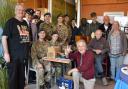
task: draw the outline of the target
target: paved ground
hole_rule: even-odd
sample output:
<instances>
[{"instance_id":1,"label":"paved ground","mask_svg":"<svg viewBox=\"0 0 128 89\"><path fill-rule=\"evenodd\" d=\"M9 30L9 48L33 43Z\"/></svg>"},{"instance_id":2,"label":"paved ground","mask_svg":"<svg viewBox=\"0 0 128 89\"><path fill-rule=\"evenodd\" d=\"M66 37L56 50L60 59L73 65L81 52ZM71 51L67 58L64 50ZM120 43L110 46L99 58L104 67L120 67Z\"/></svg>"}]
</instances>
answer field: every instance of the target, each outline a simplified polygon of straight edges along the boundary
<instances>
[{"instance_id":1,"label":"paved ground","mask_svg":"<svg viewBox=\"0 0 128 89\"><path fill-rule=\"evenodd\" d=\"M94 89L114 89L114 82L110 81L108 81L109 85L107 86L103 86L101 80L97 79L96 84ZM35 84L31 84L29 85L24 89L36 89L36 88ZM59 89L56 85L55 86L50 89ZM82 87L81 89L83 89Z\"/></svg>"}]
</instances>

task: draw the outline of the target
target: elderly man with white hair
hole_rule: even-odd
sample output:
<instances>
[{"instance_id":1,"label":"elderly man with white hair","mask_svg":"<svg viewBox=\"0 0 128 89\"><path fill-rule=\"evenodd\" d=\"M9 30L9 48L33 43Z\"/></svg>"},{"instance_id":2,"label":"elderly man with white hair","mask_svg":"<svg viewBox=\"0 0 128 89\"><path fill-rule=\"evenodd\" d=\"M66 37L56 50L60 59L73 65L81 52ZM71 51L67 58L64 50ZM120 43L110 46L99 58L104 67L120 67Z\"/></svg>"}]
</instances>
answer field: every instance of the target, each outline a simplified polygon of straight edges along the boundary
<instances>
[{"instance_id":1,"label":"elderly man with white hair","mask_svg":"<svg viewBox=\"0 0 128 89\"><path fill-rule=\"evenodd\" d=\"M3 31L2 40L3 49L4 55L3 54L5 61L6 61L8 65L7 64L8 68L8 72L9 88L7 89L24 89L25 79L24 61L28 59L28 53L29 47L28 45L30 41L29 36L29 30L27 24L23 19L24 15L24 9L25 9L23 5L21 4L17 4L15 7L15 17L10 18L7 22L6 21L5 27Z\"/></svg>"},{"instance_id":2,"label":"elderly man with white hair","mask_svg":"<svg viewBox=\"0 0 128 89\"><path fill-rule=\"evenodd\" d=\"M74 89L79 89L79 81L82 81L84 85L84 89L94 89L95 81L95 79L94 74L95 76L94 69L94 55L92 51L88 51L87 48L86 44L84 40L81 40L76 43L77 46L77 50L79 50L73 53L71 53L71 48L69 47L67 47L66 51L65 49L65 54L69 56L68 57L74 61L76 61L77 65L77 67L73 69L71 69L68 73L68 75L72 74L74 83Z\"/></svg>"},{"instance_id":3,"label":"elderly man with white hair","mask_svg":"<svg viewBox=\"0 0 128 89\"><path fill-rule=\"evenodd\" d=\"M106 54L109 50L109 46L107 40L103 37L102 36L102 31L99 29L97 29L95 33L95 38L92 39L88 45L88 49L93 50L93 51L95 55L95 62L96 76L100 76L102 80L103 85L106 85L104 86L108 85L108 83L104 73L104 70L102 64L104 60Z\"/></svg>"}]
</instances>

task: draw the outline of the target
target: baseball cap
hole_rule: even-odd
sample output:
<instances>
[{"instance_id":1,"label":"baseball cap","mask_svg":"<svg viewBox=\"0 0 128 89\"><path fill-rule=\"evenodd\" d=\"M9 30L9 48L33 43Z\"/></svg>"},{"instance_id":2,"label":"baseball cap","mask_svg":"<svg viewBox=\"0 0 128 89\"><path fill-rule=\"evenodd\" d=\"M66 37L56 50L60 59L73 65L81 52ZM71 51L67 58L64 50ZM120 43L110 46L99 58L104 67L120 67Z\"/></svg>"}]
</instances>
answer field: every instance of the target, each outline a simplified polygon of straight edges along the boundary
<instances>
[{"instance_id":1,"label":"baseball cap","mask_svg":"<svg viewBox=\"0 0 128 89\"><path fill-rule=\"evenodd\" d=\"M34 11L32 8L27 8L25 11L26 13L32 16L33 16L35 12Z\"/></svg>"}]
</instances>

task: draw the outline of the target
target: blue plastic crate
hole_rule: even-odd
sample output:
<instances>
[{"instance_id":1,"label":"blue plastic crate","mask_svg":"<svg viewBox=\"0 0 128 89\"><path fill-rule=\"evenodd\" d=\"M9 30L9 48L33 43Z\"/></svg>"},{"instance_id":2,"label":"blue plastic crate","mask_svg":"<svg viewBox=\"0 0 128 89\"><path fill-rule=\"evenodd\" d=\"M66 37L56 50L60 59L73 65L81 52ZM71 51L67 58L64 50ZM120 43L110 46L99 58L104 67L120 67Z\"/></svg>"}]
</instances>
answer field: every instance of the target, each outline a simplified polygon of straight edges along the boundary
<instances>
[{"instance_id":1,"label":"blue plastic crate","mask_svg":"<svg viewBox=\"0 0 128 89\"><path fill-rule=\"evenodd\" d=\"M73 89L73 81L71 80L66 79L63 77L61 77L57 79L56 82L58 86L62 86L62 82L64 85L65 89Z\"/></svg>"}]
</instances>

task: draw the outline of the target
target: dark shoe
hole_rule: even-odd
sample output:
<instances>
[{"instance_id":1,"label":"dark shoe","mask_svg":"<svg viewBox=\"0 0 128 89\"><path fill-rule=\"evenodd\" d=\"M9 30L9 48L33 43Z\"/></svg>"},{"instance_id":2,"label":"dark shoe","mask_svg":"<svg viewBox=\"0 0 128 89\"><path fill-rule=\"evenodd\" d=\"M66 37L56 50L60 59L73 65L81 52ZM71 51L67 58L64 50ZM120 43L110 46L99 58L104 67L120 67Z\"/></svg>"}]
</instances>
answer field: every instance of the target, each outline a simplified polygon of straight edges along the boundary
<instances>
[{"instance_id":1,"label":"dark shoe","mask_svg":"<svg viewBox=\"0 0 128 89\"><path fill-rule=\"evenodd\" d=\"M51 87L51 83L49 82L47 82L45 83L46 89L50 89Z\"/></svg>"},{"instance_id":2,"label":"dark shoe","mask_svg":"<svg viewBox=\"0 0 128 89\"><path fill-rule=\"evenodd\" d=\"M110 78L107 80L112 81L116 81L114 79Z\"/></svg>"},{"instance_id":3,"label":"dark shoe","mask_svg":"<svg viewBox=\"0 0 128 89\"><path fill-rule=\"evenodd\" d=\"M115 80L111 78L109 78L108 81L109 81L109 85L115 84Z\"/></svg>"},{"instance_id":4,"label":"dark shoe","mask_svg":"<svg viewBox=\"0 0 128 89\"><path fill-rule=\"evenodd\" d=\"M45 89L45 86L44 85L40 85L40 89Z\"/></svg>"}]
</instances>

